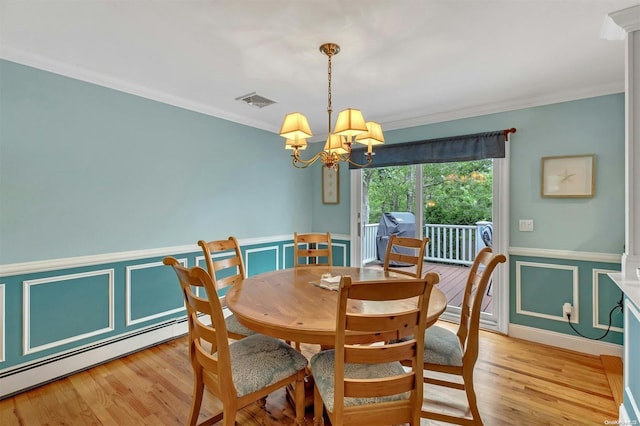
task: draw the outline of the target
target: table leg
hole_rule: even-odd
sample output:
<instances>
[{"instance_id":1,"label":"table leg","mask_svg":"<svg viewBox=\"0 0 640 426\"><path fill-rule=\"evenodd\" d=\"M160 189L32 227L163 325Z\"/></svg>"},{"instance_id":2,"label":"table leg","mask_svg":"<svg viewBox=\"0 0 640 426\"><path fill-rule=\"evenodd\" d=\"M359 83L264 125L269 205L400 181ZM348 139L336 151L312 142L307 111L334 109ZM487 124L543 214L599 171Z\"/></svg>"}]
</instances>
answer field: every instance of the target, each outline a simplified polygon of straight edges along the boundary
<instances>
[{"instance_id":1,"label":"table leg","mask_svg":"<svg viewBox=\"0 0 640 426\"><path fill-rule=\"evenodd\" d=\"M313 406L314 396L314 382L310 370L304 380L304 404L305 410ZM294 385L289 384L286 388L286 396L287 400L294 409L294 411L296 407L295 402L295 392Z\"/></svg>"}]
</instances>

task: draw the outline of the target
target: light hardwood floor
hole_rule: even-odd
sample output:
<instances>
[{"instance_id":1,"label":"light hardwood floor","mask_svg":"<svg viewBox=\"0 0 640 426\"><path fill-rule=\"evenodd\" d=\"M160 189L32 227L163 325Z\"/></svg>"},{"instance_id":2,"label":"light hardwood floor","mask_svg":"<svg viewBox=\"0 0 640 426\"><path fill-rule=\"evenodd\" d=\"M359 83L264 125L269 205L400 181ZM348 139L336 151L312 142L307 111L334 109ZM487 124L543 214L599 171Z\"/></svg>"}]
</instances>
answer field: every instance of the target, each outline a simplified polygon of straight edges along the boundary
<instances>
[{"instance_id":1,"label":"light hardwood floor","mask_svg":"<svg viewBox=\"0 0 640 426\"><path fill-rule=\"evenodd\" d=\"M192 375L187 353L187 338L182 337L0 401L0 425L184 425L187 417L192 389ZM480 354L475 373L479 410L486 425L602 425L617 419L618 407L614 401L600 358L557 349L488 332L481 332ZM269 396L265 412L255 404L242 410L237 419L238 425L293 425L293 412L287 403L283 390ZM465 396L425 386L425 405L433 406L429 400L435 397L447 403L439 408L450 410L463 406ZM205 397L204 410L209 413L216 409L216 403ZM311 408L306 414L305 421L311 426L313 413ZM303 352L309 356L316 348L303 345ZM424 421L425 425L439 424Z\"/></svg>"}]
</instances>

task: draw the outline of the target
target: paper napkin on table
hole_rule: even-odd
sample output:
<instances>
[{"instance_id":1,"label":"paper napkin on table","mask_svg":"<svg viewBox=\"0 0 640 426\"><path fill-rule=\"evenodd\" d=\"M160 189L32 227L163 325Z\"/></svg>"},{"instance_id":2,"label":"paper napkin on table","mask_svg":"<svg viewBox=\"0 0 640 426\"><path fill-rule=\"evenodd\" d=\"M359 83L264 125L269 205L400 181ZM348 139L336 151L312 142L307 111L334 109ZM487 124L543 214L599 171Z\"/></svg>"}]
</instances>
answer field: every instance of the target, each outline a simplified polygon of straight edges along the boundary
<instances>
[{"instance_id":1,"label":"paper napkin on table","mask_svg":"<svg viewBox=\"0 0 640 426\"><path fill-rule=\"evenodd\" d=\"M311 282L312 284L325 289L336 291L338 290L340 286L341 276L337 276L333 277L328 277L322 278L319 282L317 281Z\"/></svg>"},{"instance_id":2,"label":"paper napkin on table","mask_svg":"<svg viewBox=\"0 0 640 426\"><path fill-rule=\"evenodd\" d=\"M341 280L341 276L336 276L332 277L323 277L321 280L322 283L335 285L336 284L340 285L339 284Z\"/></svg>"}]
</instances>

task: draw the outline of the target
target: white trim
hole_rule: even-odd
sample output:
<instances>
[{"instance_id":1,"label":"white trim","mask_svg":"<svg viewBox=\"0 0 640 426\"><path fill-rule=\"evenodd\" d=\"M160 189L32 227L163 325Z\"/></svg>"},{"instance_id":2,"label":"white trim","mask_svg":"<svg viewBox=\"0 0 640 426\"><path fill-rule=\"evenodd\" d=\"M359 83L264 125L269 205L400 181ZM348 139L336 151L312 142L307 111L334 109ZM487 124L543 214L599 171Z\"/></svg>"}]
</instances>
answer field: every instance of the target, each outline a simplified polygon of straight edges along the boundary
<instances>
[{"instance_id":1,"label":"white trim","mask_svg":"<svg viewBox=\"0 0 640 426\"><path fill-rule=\"evenodd\" d=\"M485 325L486 329L495 327L500 333L507 333L509 321L510 295L509 277L510 263L508 256L510 219L509 209L510 203L510 147L512 142L508 140L505 144L505 158L493 160L493 180L494 184L492 201L493 209L494 238L493 247L494 252L507 254L507 260L502 266L498 265L494 271L493 281L495 286L492 286L494 305L492 314L489 318L489 323Z\"/></svg>"},{"instance_id":2,"label":"white trim","mask_svg":"<svg viewBox=\"0 0 640 426\"><path fill-rule=\"evenodd\" d=\"M536 268L557 269L572 271L573 275L572 285L573 287L573 300L571 301L573 308L571 323L579 323L579 308L578 303L579 301L578 268L574 266L566 265L549 264L533 262L516 261L515 265L516 273L516 281L515 285L516 289L516 313L529 316L564 322L565 320L562 311L560 316L547 314L524 310L521 304L522 300L521 295L521 266L527 266Z\"/></svg>"},{"instance_id":3,"label":"white trim","mask_svg":"<svg viewBox=\"0 0 640 426\"><path fill-rule=\"evenodd\" d=\"M619 411L619 420L618 424L621 425L630 425L632 424L629 416L624 405L625 404L620 404Z\"/></svg>"},{"instance_id":4,"label":"white trim","mask_svg":"<svg viewBox=\"0 0 640 426\"><path fill-rule=\"evenodd\" d=\"M288 244L283 244L282 259L282 264L283 268L285 267L286 263L286 256L287 248L290 247L293 249L294 244L292 243Z\"/></svg>"},{"instance_id":5,"label":"white trim","mask_svg":"<svg viewBox=\"0 0 640 426\"><path fill-rule=\"evenodd\" d=\"M628 384L630 383L629 364L632 363L629 351L629 342L630 336L628 332L624 332L624 360L623 364L624 368L624 375L623 382L625 385L624 391L631 405L633 411L636 418L640 418L640 410L636 401L639 396L634 396ZM633 303L626 303L624 312L625 316L624 324L627 326L630 320L630 316L633 315L638 323L640 323L640 312ZM635 358L633 362L636 362ZM638 378L634 378L635 381Z\"/></svg>"},{"instance_id":6,"label":"white trim","mask_svg":"<svg viewBox=\"0 0 640 426\"><path fill-rule=\"evenodd\" d=\"M195 252L199 250L198 245L187 245L185 246L180 246L161 248L140 250L112 253L45 260L11 264L4 265L0 265L0 276L8 276L40 272L46 272L64 269L97 265L102 264L136 260L159 256L166 256L185 253Z\"/></svg>"},{"instance_id":7,"label":"white trim","mask_svg":"<svg viewBox=\"0 0 640 426\"><path fill-rule=\"evenodd\" d=\"M511 323L509 326L509 336L556 347L593 355L600 355L602 354L622 357L623 353L623 346L611 343L591 340L556 332L515 324Z\"/></svg>"},{"instance_id":8,"label":"white trim","mask_svg":"<svg viewBox=\"0 0 640 426\"><path fill-rule=\"evenodd\" d=\"M245 250L245 258L244 262L247 276L249 276L249 255L253 253L267 251L275 251L275 270L279 270L279 246L266 246L268 247L263 247Z\"/></svg>"},{"instance_id":9,"label":"white trim","mask_svg":"<svg viewBox=\"0 0 640 426\"><path fill-rule=\"evenodd\" d=\"M627 8L609 13L608 15L616 24L627 32L631 32L635 31L640 30L640 5L636 5Z\"/></svg>"},{"instance_id":10,"label":"white trim","mask_svg":"<svg viewBox=\"0 0 640 426\"><path fill-rule=\"evenodd\" d=\"M343 253L343 263L341 263L345 266L349 266L347 264L347 245L342 243L333 243L332 241L332 247L334 246L338 247L342 247Z\"/></svg>"},{"instance_id":11,"label":"white trim","mask_svg":"<svg viewBox=\"0 0 640 426\"><path fill-rule=\"evenodd\" d=\"M34 261L19 263L0 265L0 276L4 277L30 273L45 272L64 269L97 265L102 264L165 256L173 256L179 254L201 252L201 248L197 244L129 251L63 258ZM292 234L245 239L238 240L240 246L246 246L292 240ZM332 235L332 238L336 239L350 241L350 236L341 234Z\"/></svg>"},{"instance_id":12,"label":"white trim","mask_svg":"<svg viewBox=\"0 0 640 426\"><path fill-rule=\"evenodd\" d=\"M266 124L262 121L250 120L243 116L235 114L184 98L136 84L81 67L68 64L5 45L0 47L0 58L25 65L108 88L196 112L275 133L280 129L273 127L277 124Z\"/></svg>"},{"instance_id":13,"label":"white trim","mask_svg":"<svg viewBox=\"0 0 640 426\"><path fill-rule=\"evenodd\" d=\"M364 228L362 221L362 174L360 170L356 169L350 169L350 210L349 214L350 218L350 239L351 243L350 248L350 266L357 267L361 267L362 251L362 231Z\"/></svg>"},{"instance_id":14,"label":"white trim","mask_svg":"<svg viewBox=\"0 0 640 426\"><path fill-rule=\"evenodd\" d=\"M588 261L592 262L615 263L621 263L621 254L599 253L574 251L536 248L513 247L509 247L509 255L551 258L567 260Z\"/></svg>"},{"instance_id":15,"label":"white trim","mask_svg":"<svg viewBox=\"0 0 640 426\"><path fill-rule=\"evenodd\" d=\"M131 272L135 270L146 269L165 266L163 262L152 262L148 263L126 266L125 289L125 326L130 326L168 315L180 312L185 310L184 304L180 307L165 311L159 312L154 314L141 317L136 319L132 319L132 310L131 298L132 281ZM187 267L187 258L178 259L178 261L182 266Z\"/></svg>"},{"instance_id":16,"label":"white trim","mask_svg":"<svg viewBox=\"0 0 640 426\"><path fill-rule=\"evenodd\" d=\"M159 343L184 335L188 332L186 321L174 321L149 332L140 332L141 330L114 337L72 349L47 358L40 358L31 362L13 366L0 372L2 386L0 386L0 399L4 397L102 363ZM80 349L93 347L100 343L114 341L105 345L83 351ZM13 374L6 374L10 371L20 371ZM63 354L71 354L65 358ZM126 338L130 333L133 337Z\"/></svg>"},{"instance_id":17,"label":"white trim","mask_svg":"<svg viewBox=\"0 0 640 426\"><path fill-rule=\"evenodd\" d=\"M5 328L6 320L6 316L5 293L5 285L3 282L0 286L0 363L5 361L6 335L6 326Z\"/></svg>"},{"instance_id":18,"label":"white trim","mask_svg":"<svg viewBox=\"0 0 640 426\"><path fill-rule=\"evenodd\" d=\"M39 279L23 281L23 355L27 355L66 344L109 332L114 330L114 269L106 269L87 272L72 274L47 277ZM100 275L108 275L108 300L109 318L107 327L82 334L55 341L35 347L31 347L30 331L30 316L31 312L30 299L31 286L63 281L69 281L82 278L98 276Z\"/></svg>"},{"instance_id":19,"label":"white trim","mask_svg":"<svg viewBox=\"0 0 640 426\"><path fill-rule=\"evenodd\" d=\"M618 93L624 93L624 83L609 83L582 89L554 93L542 96L511 100L504 102L495 102L469 108L452 111L448 111L432 114L416 112L416 118L383 122L382 125L385 131L408 128L430 124L475 117L492 114L549 105L559 103L603 96Z\"/></svg>"},{"instance_id":20,"label":"white trim","mask_svg":"<svg viewBox=\"0 0 640 426\"><path fill-rule=\"evenodd\" d=\"M271 132L277 133L279 128L272 124L254 120L248 120L235 114L157 90L131 83L127 81L110 77L98 72L67 64L11 47L0 45L0 58L112 89L219 118ZM386 130L401 129L454 120L547 105L551 104L595 97L624 92L624 85L620 83L608 83L598 86L594 86L584 89L572 90L535 97L528 97L506 101L490 103L458 110L435 113L417 112L415 118L389 121L381 123Z\"/></svg>"},{"instance_id":21,"label":"white trim","mask_svg":"<svg viewBox=\"0 0 640 426\"><path fill-rule=\"evenodd\" d=\"M618 272L616 271L601 269L595 269L595 267L592 271L592 283L593 317L593 328L596 328L606 330L610 326L607 324L603 324L599 323L599 274L606 274ZM611 326L609 331L613 331L623 333L623 328Z\"/></svg>"}]
</instances>

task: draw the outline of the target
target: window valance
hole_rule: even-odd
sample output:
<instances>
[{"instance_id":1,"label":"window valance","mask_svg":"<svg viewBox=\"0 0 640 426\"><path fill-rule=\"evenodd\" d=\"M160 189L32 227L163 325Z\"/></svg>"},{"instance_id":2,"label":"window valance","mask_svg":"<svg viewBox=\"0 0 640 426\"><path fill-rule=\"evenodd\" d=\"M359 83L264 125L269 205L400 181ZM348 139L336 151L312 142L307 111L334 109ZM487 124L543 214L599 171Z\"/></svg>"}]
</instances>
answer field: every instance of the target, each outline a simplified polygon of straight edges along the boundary
<instances>
[{"instance_id":1,"label":"window valance","mask_svg":"<svg viewBox=\"0 0 640 426\"><path fill-rule=\"evenodd\" d=\"M374 160L370 167L380 167L428 163L435 163L465 161L477 160L491 158L505 158L505 142L508 138L509 133L515 132L515 129L488 132L409 142L376 146ZM366 162L364 155L366 151L365 149L353 149L352 160L361 164ZM351 163L349 168L355 168Z\"/></svg>"}]
</instances>

